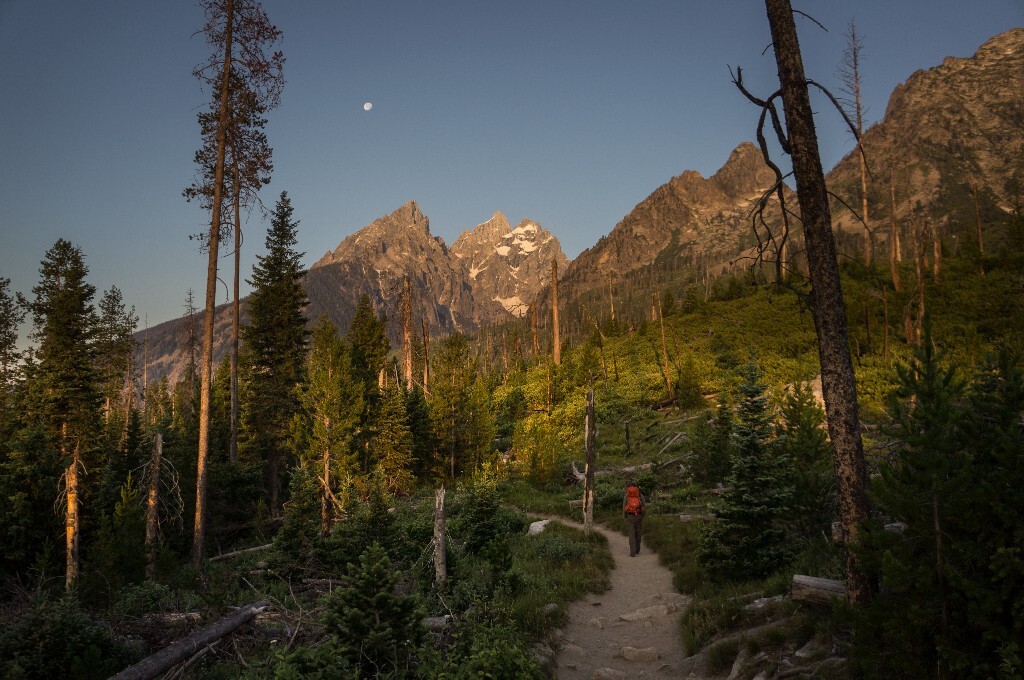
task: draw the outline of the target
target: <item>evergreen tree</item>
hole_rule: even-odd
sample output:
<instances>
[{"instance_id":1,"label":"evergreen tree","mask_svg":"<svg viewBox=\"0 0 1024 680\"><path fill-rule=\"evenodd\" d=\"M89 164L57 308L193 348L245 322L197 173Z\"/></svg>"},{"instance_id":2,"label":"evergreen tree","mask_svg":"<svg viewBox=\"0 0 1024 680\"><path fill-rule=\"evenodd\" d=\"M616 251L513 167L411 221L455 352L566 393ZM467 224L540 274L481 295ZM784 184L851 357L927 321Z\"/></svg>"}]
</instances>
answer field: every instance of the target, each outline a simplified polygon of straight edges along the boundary
<instances>
[{"instance_id":1,"label":"evergreen tree","mask_svg":"<svg viewBox=\"0 0 1024 680\"><path fill-rule=\"evenodd\" d=\"M0 277L0 461L3 461L12 431L14 392L19 373L18 366L21 357L17 348L18 336L18 327L24 318L25 312L17 303L17 298L9 292L10 278Z\"/></svg>"},{"instance_id":2,"label":"evergreen tree","mask_svg":"<svg viewBox=\"0 0 1024 680\"><path fill-rule=\"evenodd\" d=\"M95 339L96 368L104 400L104 414L109 427L116 435L107 434L114 443L121 437L127 422L127 411L131 408L134 395L134 379L132 363L136 343L133 336L139 321L133 307L126 308L121 291L115 286L104 292L99 303L99 313ZM122 422L114 422L119 414Z\"/></svg>"},{"instance_id":3,"label":"evergreen tree","mask_svg":"<svg viewBox=\"0 0 1024 680\"><path fill-rule=\"evenodd\" d=\"M412 666L424 637L418 600L414 595L401 595L396 592L401 574L394 570L386 551L375 541L359 558L359 564L349 564L344 586L336 590L328 597L323 622L342 656L361 669L365 677L404 677L414 675Z\"/></svg>"},{"instance_id":4,"label":"evergreen tree","mask_svg":"<svg viewBox=\"0 0 1024 680\"><path fill-rule=\"evenodd\" d=\"M368 296L363 294L357 304L356 310L345 336L352 348L352 365L355 375L366 387L367 394L375 392L380 372L384 367L390 347L386 333L386 317L382 315L378 317Z\"/></svg>"},{"instance_id":5,"label":"evergreen tree","mask_svg":"<svg viewBox=\"0 0 1024 680\"><path fill-rule=\"evenodd\" d=\"M370 444L371 455L374 462L375 472L388 492L392 494L405 494L411 491L414 481L411 470L413 459L413 440L406 409L406 400L402 389L397 386L388 386L383 392L376 427L376 433Z\"/></svg>"},{"instance_id":6,"label":"evergreen tree","mask_svg":"<svg viewBox=\"0 0 1024 680\"><path fill-rule=\"evenodd\" d=\"M328 534L338 511L344 510L347 491L353 477L358 471L358 461L353 449L355 433L363 410L361 385L353 376L350 351L345 341L338 336L337 329L326 316L320 319L313 332L312 344L306 363L306 380L298 395L309 430L308 447L302 461L306 480L317 480L315 489L309 489L313 496L321 499L321 534Z\"/></svg>"},{"instance_id":7,"label":"evergreen tree","mask_svg":"<svg viewBox=\"0 0 1024 680\"><path fill-rule=\"evenodd\" d=\"M428 403L435 447L435 463L437 472L452 479L464 472L471 471L491 453L494 434L494 419L489 407L487 391L477 373L477 361L471 357L467 340L458 332L443 339L432 363L433 375Z\"/></svg>"},{"instance_id":8,"label":"evergreen tree","mask_svg":"<svg viewBox=\"0 0 1024 680\"><path fill-rule=\"evenodd\" d=\"M65 469L63 480L66 533L66 585L69 590L76 588L79 572L80 508L82 489L79 480L86 460L97 444L99 395L94 364L95 310L92 303L96 288L85 281L88 273L81 250L61 238L46 254L40 268L40 283L33 288L35 299L27 303L35 325L34 338L38 341L37 364L32 373L33 383L29 388L40 410L35 416L44 423L44 437L57 449L61 467Z\"/></svg>"},{"instance_id":9,"label":"evergreen tree","mask_svg":"<svg viewBox=\"0 0 1024 680\"><path fill-rule=\"evenodd\" d=\"M832 518L836 516L834 485L834 478L826 431L824 427L824 412L817 402L811 388L805 383L797 383L784 397L782 405L782 420L777 429L777 445L787 453L794 466L795 493L791 517L794 525L803 536L808 539L822 534L829 535Z\"/></svg>"},{"instance_id":10,"label":"evergreen tree","mask_svg":"<svg viewBox=\"0 0 1024 680\"><path fill-rule=\"evenodd\" d=\"M902 523L902 533L890 533L875 525L865 536L865 561L880 579L884 588L872 605L854 613L855 637L854 659L861 672L874 677L955 677L962 678L1019 677L1024 670L1020 640L1024 630L1024 558L1020 547L1024 542L1024 507L1022 503L1024 438L1019 419L1024 406L1024 382L1018 361L1005 356L985 367L970 387L936 355L928 333L915 359L900 371L902 388L892 406L891 435L898 447L871 491L888 520Z\"/></svg>"},{"instance_id":11,"label":"evergreen tree","mask_svg":"<svg viewBox=\"0 0 1024 680\"><path fill-rule=\"evenodd\" d=\"M254 287L248 303L249 323L243 329L245 378L242 411L245 435L245 451L264 460L268 469L270 511L276 514L279 508L280 485L285 465L290 425L299 408L295 388L301 381L308 334L303 310L308 301L300 282L303 271L300 260L303 254L296 251L298 221L293 221L293 209L286 193L281 192L265 242L267 253L258 257L250 284Z\"/></svg>"},{"instance_id":12,"label":"evergreen tree","mask_svg":"<svg viewBox=\"0 0 1024 680\"><path fill-rule=\"evenodd\" d=\"M718 520L707 525L701 539L699 556L708 573L721 574L733 579L754 578L766 575L787 563L793 555L785 522L792 500L794 488L791 463L787 454L772 442L772 424L759 368L752 363L742 368L743 381L739 388L742 395L732 440L734 449L730 475L720 504L715 510Z\"/></svg>"}]
</instances>

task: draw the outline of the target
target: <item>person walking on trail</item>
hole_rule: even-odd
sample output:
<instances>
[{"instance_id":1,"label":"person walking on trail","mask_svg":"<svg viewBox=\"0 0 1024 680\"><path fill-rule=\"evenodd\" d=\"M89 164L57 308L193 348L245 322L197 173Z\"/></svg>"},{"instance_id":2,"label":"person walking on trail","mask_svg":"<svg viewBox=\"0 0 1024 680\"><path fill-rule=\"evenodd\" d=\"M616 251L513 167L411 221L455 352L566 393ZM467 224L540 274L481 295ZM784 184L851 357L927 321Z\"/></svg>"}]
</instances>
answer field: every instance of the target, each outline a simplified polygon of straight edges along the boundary
<instances>
[{"instance_id":1,"label":"person walking on trail","mask_svg":"<svg viewBox=\"0 0 1024 680\"><path fill-rule=\"evenodd\" d=\"M631 558L639 553L641 545L641 525L646 506L646 501L639 488L635 483L629 483L626 488L623 506L623 511L627 523Z\"/></svg>"}]
</instances>

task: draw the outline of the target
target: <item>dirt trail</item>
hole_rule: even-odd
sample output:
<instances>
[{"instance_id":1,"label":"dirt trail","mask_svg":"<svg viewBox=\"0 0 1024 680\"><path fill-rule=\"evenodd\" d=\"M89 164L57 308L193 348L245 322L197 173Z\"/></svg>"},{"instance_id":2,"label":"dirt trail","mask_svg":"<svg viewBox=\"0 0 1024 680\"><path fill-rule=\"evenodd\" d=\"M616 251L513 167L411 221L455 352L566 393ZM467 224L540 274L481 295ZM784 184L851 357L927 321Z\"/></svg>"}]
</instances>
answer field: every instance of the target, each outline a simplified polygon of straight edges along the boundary
<instances>
[{"instance_id":1,"label":"dirt trail","mask_svg":"<svg viewBox=\"0 0 1024 680\"><path fill-rule=\"evenodd\" d=\"M628 539L623 535L595 525L607 538L616 565L610 574L611 588L602 594L591 594L568 607L569 624L561 631L561 645L557 657L557 679L562 680L613 680L619 678L685 678L683 659L685 655L679 631L679 618L689 599L674 590L671 572L659 563L657 555L644 545L637 556L629 557Z\"/></svg>"}]
</instances>

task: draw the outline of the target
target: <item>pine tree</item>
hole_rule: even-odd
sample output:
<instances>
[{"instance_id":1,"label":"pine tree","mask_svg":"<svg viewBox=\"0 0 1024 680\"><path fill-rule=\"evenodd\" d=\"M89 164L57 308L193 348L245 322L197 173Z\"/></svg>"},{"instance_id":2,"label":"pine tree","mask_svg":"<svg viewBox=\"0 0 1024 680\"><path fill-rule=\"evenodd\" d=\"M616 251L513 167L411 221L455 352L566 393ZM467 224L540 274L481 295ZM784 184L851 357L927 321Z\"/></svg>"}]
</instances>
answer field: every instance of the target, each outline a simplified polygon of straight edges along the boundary
<instances>
[{"instance_id":1,"label":"pine tree","mask_svg":"<svg viewBox=\"0 0 1024 680\"><path fill-rule=\"evenodd\" d=\"M413 440L408 421L404 391L396 386L388 386L383 392L376 424L376 433L370 444L371 455L374 462L374 472L381 480L388 493L402 495L411 491L414 481L411 470L413 459Z\"/></svg>"},{"instance_id":2,"label":"pine tree","mask_svg":"<svg viewBox=\"0 0 1024 680\"><path fill-rule=\"evenodd\" d=\"M243 361L246 378L242 411L245 434L245 452L262 457L268 468L270 511L276 514L280 506L280 485L289 448L290 424L299 407L295 389L302 379L308 333L304 313L308 300L300 282L303 270L300 261L303 254L296 251L298 221L293 221L293 209L286 193L281 192L265 242L267 253L258 257L250 283L254 288L248 302L249 324L243 328L242 335L245 344Z\"/></svg>"},{"instance_id":3,"label":"pine tree","mask_svg":"<svg viewBox=\"0 0 1024 680\"><path fill-rule=\"evenodd\" d=\"M312 343L306 365L306 379L299 394L302 410L310 431L307 450L302 462L306 478L316 479L316 496L320 498L321 520L321 533L325 535L329 532L337 513L345 509L347 487L358 470L358 461L353 449L355 434L363 408L363 395L361 385L355 378L351 366L351 353L345 341L338 336L337 329L326 317L321 317L313 332Z\"/></svg>"},{"instance_id":4,"label":"pine tree","mask_svg":"<svg viewBox=\"0 0 1024 680\"><path fill-rule=\"evenodd\" d=\"M85 281L88 273L81 250L61 238L46 254L40 268L40 283L33 288L35 299L27 303L35 326L34 338L38 341L38 363L33 372L30 390L39 401L40 411L37 416L46 425L45 436L57 449L64 472L63 481L66 533L66 588L71 591L76 587L79 573L80 511L82 489L80 477L86 457L97 443L99 398L94 362L95 310L92 303L96 288Z\"/></svg>"},{"instance_id":5,"label":"pine tree","mask_svg":"<svg viewBox=\"0 0 1024 680\"><path fill-rule=\"evenodd\" d=\"M8 447L11 434L13 415L14 390L18 379L18 366L21 356L17 348L18 336L18 327L24 318L25 312L17 303L17 298L9 292L10 278L0 277L0 461L4 459L4 454Z\"/></svg>"},{"instance_id":6,"label":"pine tree","mask_svg":"<svg viewBox=\"0 0 1024 680\"><path fill-rule=\"evenodd\" d=\"M822 534L828 535L832 518L836 516L834 480L827 437L824 427L824 412L818 404L811 388L805 383L797 383L784 397L782 405L782 420L777 429L777 445L786 452L794 466L795 491L792 512L792 523L804 537L809 539Z\"/></svg>"},{"instance_id":7,"label":"pine tree","mask_svg":"<svg viewBox=\"0 0 1024 680\"><path fill-rule=\"evenodd\" d=\"M390 348L386 333L386 316L377 316L368 296L363 294L358 302L354 316L346 333L346 338L352 347L352 367L357 377L365 386L368 394L374 392L378 383L378 376L384 366Z\"/></svg>"},{"instance_id":8,"label":"pine tree","mask_svg":"<svg viewBox=\"0 0 1024 680\"><path fill-rule=\"evenodd\" d=\"M787 563L792 557L792 547L785 522L793 497L792 467L787 454L772 442L772 424L760 371L756 365L751 363L742 368L743 381L740 386L741 396L733 438L734 450L730 474L727 481L727 490L715 511L718 521L708 524L702 536L699 556L708 573L721 574L734 579L755 578L767 575Z\"/></svg>"},{"instance_id":9,"label":"pine tree","mask_svg":"<svg viewBox=\"0 0 1024 680\"><path fill-rule=\"evenodd\" d=\"M424 638L418 599L413 595L401 595L396 592L400 577L383 548L375 541L359 558L359 564L349 564L344 586L334 591L328 598L323 622L342 656L361 669L365 677L400 677L412 675L411 665Z\"/></svg>"}]
</instances>

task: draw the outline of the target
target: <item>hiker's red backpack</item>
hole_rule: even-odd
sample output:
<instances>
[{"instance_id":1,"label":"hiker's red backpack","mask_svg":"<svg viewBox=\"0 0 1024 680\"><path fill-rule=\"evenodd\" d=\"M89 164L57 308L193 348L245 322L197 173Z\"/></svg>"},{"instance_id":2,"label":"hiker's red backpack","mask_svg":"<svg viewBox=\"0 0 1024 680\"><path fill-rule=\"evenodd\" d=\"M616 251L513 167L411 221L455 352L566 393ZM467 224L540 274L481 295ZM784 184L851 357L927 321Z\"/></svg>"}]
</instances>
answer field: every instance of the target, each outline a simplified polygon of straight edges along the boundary
<instances>
[{"instance_id":1,"label":"hiker's red backpack","mask_svg":"<svg viewBox=\"0 0 1024 680\"><path fill-rule=\"evenodd\" d=\"M643 503L641 497L640 490L636 485L631 485L626 488L626 500L624 509L625 513L635 515L643 513Z\"/></svg>"}]
</instances>

